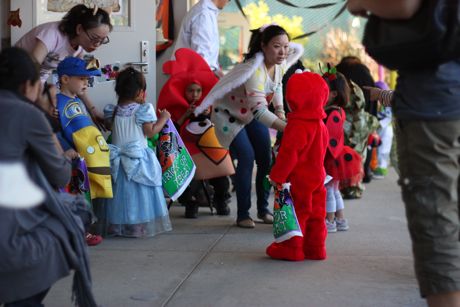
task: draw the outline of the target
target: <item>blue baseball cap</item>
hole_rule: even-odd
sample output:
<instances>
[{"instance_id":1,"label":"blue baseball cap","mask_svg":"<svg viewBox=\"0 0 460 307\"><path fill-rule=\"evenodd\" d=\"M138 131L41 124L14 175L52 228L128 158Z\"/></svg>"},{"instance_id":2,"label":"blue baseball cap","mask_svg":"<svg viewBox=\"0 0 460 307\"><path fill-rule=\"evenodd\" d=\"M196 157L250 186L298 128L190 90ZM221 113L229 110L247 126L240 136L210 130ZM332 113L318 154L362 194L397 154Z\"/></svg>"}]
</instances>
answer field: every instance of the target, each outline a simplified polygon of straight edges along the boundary
<instances>
[{"instance_id":1,"label":"blue baseball cap","mask_svg":"<svg viewBox=\"0 0 460 307\"><path fill-rule=\"evenodd\" d=\"M90 61L88 64L85 60L75 57L67 57L58 64L57 71L59 77L63 75L74 76L88 76L86 77L95 76L100 76L102 72L98 69L98 65L94 65L94 61Z\"/></svg>"}]
</instances>

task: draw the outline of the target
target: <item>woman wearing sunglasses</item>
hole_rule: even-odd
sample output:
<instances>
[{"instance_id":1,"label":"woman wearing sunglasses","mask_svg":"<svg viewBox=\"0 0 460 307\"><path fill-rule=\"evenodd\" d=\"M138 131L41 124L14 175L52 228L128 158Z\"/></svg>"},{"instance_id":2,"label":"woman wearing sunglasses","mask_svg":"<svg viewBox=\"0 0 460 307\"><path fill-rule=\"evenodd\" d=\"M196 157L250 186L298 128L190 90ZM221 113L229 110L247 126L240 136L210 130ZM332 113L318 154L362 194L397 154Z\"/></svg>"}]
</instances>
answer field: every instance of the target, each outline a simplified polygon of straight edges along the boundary
<instances>
[{"instance_id":1,"label":"woman wearing sunglasses","mask_svg":"<svg viewBox=\"0 0 460 307\"><path fill-rule=\"evenodd\" d=\"M110 41L108 36L112 29L109 13L97 7L93 9L82 4L74 6L60 21L45 23L37 26L24 35L16 44L16 46L24 49L30 53L37 61L40 65L40 78L43 84L47 80L52 71L56 69L58 65L65 57L70 56L78 57L82 58L85 52L89 53L94 51L102 45L106 44ZM96 110L95 106L83 95L82 99L93 118L99 120L103 118L102 114Z\"/></svg>"}]
</instances>

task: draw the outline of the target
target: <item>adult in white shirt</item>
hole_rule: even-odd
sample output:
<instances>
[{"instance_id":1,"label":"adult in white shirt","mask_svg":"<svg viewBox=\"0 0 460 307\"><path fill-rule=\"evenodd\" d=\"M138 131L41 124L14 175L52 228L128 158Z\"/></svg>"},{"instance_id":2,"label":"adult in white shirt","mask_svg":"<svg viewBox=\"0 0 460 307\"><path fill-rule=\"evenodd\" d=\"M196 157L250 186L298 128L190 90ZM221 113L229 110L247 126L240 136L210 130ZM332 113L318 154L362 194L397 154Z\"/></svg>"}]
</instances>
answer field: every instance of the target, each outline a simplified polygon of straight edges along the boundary
<instances>
[{"instance_id":1,"label":"adult in white shirt","mask_svg":"<svg viewBox=\"0 0 460 307\"><path fill-rule=\"evenodd\" d=\"M219 36L217 18L219 11L223 9L231 0L200 0L197 4L192 7L183 20L173 54L174 54L177 49L184 48L189 48L201 55L208 64L213 72L219 77L223 76L218 62L219 48Z\"/></svg>"}]
</instances>

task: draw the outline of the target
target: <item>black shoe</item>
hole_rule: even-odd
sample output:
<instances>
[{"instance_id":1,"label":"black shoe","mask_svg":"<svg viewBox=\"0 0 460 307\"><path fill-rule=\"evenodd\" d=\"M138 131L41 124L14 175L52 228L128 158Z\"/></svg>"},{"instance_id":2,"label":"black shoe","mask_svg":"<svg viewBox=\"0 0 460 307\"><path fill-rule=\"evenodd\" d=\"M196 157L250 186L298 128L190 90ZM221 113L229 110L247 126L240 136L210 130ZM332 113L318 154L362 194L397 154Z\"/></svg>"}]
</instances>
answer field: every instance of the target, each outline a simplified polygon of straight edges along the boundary
<instances>
[{"instance_id":1,"label":"black shoe","mask_svg":"<svg viewBox=\"0 0 460 307\"><path fill-rule=\"evenodd\" d=\"M364 176L362 181L364 182L362 183L370 183L372 181L373 175L372 173L366 173L365 176Z\"/></svg>"},{"instance_id":2,"label":"black shoe","mask_svg":"<svg viewBox=\"0 0 460 307\"><path fill-rule=\"evenodd\" d=\"M229 204L231 202L231 198L232 198L231 194L227 191L225 194L225 198L224 202L227 204Z\"/></svg>"},{"instance_id":3,"label":"black shoe","mask_svg":"<svg viewBox=\"0 0 460 307\"><path fill-rule=\"evenodd\" d=\"M188 202L190 203L185 204L185 218L197 218L198 216L198 210L199 206L195 203Z\"/></svg>"},{"instance_id":4,"label":"black shoe","mask_svg":"<svg viewBox=\"0 0 460 307\"><path fill-rule=\"evenodd\" d=\"M216 210L216 214L222 216L226 216L230 215L230 209L226 202L222 202L224 203L214 204L214 206Z\"/></svg>"}]
</instances>

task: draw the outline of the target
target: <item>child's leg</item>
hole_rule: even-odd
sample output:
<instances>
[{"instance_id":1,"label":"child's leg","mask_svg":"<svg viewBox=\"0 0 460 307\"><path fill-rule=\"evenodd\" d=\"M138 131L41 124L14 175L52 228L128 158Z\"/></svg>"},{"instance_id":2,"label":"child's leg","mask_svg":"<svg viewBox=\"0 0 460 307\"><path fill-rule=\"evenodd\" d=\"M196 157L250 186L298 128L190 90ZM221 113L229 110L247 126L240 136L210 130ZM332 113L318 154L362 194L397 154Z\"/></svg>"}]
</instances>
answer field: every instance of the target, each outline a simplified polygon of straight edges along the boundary
<instances>
[{"instance_id":1,"label":"child's leg","mask_svg":"<svg viewBox=\"0 0 460 307\"><path fill-rule=\"evenodd\" d=\"M216 210L217 215L230 215L230 209L227 204L230 196L229 191L229 181L227 175L222 177L214 178L209 180L210 184L214 187L214 193L213 204Z\"/></svg>"},{"instance_id":2,"label":"child's leg","mask_svg":"<svg viewBox=\"0 0 460 307\"><path fill-rule=\"evenodd\" d=\"M392 145L393 133L393 128L391 124L386 127L380 131L380 135L382 143L379 147L378 150L378 167L382 169L387 169L389 162L389 158L391 150Z\"/></svg>"},{"instance_id":3,"label":"child's leg","mask_svg":"<svg viewBox=\"0 0 460 307\"><path fill-rule=\"evenodd\" d=\"M277 259L293 261L300 261L304 260L304 256L303 245L304 239L298 235L288 240L278 243L273 243L266 249L266 253L272 258ZM305 223L310 213L311 209L312 198L311 193L307 194L305 190L298 190L294 187L298 186L294 183L291 187L291 194L293 201L295 210L299 224L303 234L305 233ZM324 215L323 217L323 225L324 223Z\"/></svg>"},{"instance_id":4,"label":"child's leg","mask_svg":"<svg viewBox=\"0 0 460 307\"><path fill-rule=\"evenodd\" d=\"M202 187L201 186L201 181L197 180L192 180L188 187L187 188L184 192L179 198L179 202L185 206L185 217L188 218L197 218L199 205L196 200L196 196L198 192Z\"/></svg>"},{"instance_id":5,"label":"child's leg","mask_svg":"<svg viewBox=\"0 0 460 307\"><path fill-rule=\"evenodd\" d=\"M336 182L333 187L332 191L333 195L336 205L336 209L335 218L339 219L343 219L345 217L343 216L344 202L342 196L339 189L339 182Z\"/></svg>"},{"instance_id":6,"label":"child's leg","mask_svg":"<svg viewBox=\"0 0 460 307\"><path fill-rule=\"evenodd\" d=\"M325 221L326 210L325 206L326 202L326 188L322 185L314 191L313 190L312 199L311 213L306 222L306 226L304 234L304 251L305 259L316 260L322 260L326 258L326 249L325 242L327 235L327 231Z\"/></svg>"},{"instance_id":7,"label":"child's leg","mask_svg":"<svg viewBox=\"0 0 460 307\"><path fill-rule=\"evenodd\" d=\"M327 230L329 233L333 233L337 231L336 222L335 224L335 219L337 208L336 198L334 193L335 183L333 180L326 185L326 224Z\"/></svg>"},{"instance_id":8,"label":"child's leg","mask_svg":"<svg viewBox=\"0 0 460 307\"><path fill-rule=\"evenodd\" d=\"M349 229L348 223L344 216L344 202L339 189L338 185L338 183L336 187L335 185L334 196L337 206L337 212L336 210L335 217L336 227L338 231L345 231Z\"/></svg>"},{"instance_id":9,"label":"child's leg","mask_svg":"<svg viewBox=\"0 0 460 307\"><path fill-rule=\"evenodd\" d=\"M337 207L335 195L334 190L334 181L330 181L326 186L326 196L327 194L326 201L326 211L327 213L326 218L331 222L335 221L334 220L336 210L337 212Z\"/></svg>"}]
</instances>

